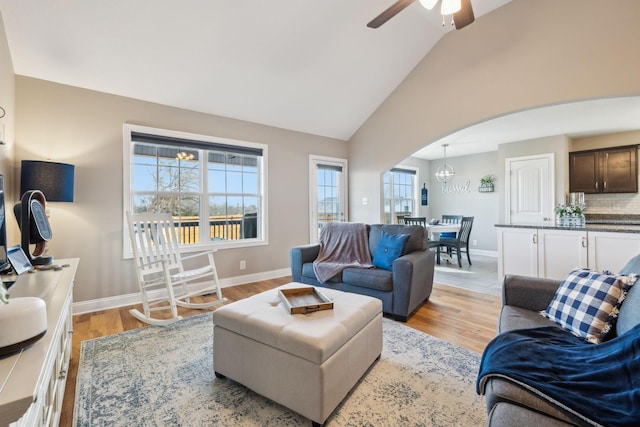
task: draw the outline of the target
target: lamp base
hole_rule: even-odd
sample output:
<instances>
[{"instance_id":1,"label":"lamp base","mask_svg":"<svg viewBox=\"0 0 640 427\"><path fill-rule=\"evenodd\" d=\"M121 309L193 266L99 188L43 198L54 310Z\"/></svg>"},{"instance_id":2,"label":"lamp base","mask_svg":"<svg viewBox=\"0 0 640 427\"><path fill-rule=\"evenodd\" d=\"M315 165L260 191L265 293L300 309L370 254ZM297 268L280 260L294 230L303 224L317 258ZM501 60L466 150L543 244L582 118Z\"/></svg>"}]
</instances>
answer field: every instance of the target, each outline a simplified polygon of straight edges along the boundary
<instances>
[{"instance_id":1,"label":"lamp base","mask_svg":"<svg viewBox=\"0 0 640 427\"><path fill-rule=\"evenodd\" d=\"M31 258L31 264L35 266L38 265L45 265L52 264L54 260L53 256L44 257L42 256L38 256L40 257L35 257Z\"/></svg>"}]
</instances>

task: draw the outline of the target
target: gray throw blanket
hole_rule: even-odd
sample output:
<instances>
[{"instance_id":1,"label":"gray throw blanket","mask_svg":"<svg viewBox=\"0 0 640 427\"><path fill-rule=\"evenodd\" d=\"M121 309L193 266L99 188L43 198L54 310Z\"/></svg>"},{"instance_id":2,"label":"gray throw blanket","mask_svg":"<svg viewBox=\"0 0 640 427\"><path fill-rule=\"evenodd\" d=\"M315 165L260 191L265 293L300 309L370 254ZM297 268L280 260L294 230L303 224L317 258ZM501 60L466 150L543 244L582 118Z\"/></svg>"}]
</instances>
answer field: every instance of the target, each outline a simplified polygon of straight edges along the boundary
<instances>
[{"instance_id":1,"label":"gray throw blanket","mask_svg":"<svg viewBox=\"0 0 640 427\"><path fill-rule=\"evenodd\" d=\"M325 224L320 235L320 251L318 257L313 263L314 271L319 282L323 283L341 272L348 267L373 268L368 242L368 238L366 225L361 223L354 223L337 222Z\"/></svg>"}]
</instances>

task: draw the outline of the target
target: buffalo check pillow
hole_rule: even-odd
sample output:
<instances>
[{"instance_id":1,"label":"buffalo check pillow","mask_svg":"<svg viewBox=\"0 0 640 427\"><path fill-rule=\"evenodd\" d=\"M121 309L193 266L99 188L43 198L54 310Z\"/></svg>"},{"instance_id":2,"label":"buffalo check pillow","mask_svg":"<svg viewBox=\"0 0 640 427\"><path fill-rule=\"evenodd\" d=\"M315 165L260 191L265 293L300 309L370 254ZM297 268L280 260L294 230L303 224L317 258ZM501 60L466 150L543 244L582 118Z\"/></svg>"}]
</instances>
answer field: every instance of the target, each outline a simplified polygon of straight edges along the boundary
<instances>
[{"instance_id":1,"label":"buffalo check pillow","mask_svg":"<svg viewBox=\"0 0 640 427\"><path fill-rule=\"evenodd\" d=\"M601 273L585 269L578 268L571 271L561 284L548 307L539 313L554 321L577 336L581 337L592 343L599 343L607 339L607 336L612 330L618 315L619 309L629 289L636 283L637 275L627 276Z\"/></svg>"}]
</instances>

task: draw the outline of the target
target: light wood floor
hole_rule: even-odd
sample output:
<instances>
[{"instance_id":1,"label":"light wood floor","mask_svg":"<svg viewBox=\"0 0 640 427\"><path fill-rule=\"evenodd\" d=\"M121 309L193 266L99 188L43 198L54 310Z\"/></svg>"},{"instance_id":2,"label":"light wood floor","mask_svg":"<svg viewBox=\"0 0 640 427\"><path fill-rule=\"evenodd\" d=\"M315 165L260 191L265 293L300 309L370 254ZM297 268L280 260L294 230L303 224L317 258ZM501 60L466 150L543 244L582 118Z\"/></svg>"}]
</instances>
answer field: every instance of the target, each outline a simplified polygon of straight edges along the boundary
<instances>
[{"instance_id":1,"label":"light wood floor","mask_svg":"<svg viewBox=\"0 0 640 427\"><path fill-rule=\"evenodd\" d=\"M408 320L407 325L431 335L481 354L485 346L495 335L496 324L501 304L499 297L488 295L453 287L436 284L428 301L420 306ZM127 312L135 306L130 306L74 316L73 321L74 328L72 356L66 386L60 425L64 427L72 425L76 378L79 358L80 343L85 340L117 333L146 326ZM230 302L242 299L291 281L290 276L276 279L238 286L223 288L223 294ZM186 316L202 313L204 311L179 308L181 315Z\"/></svg>"}]
</instances>

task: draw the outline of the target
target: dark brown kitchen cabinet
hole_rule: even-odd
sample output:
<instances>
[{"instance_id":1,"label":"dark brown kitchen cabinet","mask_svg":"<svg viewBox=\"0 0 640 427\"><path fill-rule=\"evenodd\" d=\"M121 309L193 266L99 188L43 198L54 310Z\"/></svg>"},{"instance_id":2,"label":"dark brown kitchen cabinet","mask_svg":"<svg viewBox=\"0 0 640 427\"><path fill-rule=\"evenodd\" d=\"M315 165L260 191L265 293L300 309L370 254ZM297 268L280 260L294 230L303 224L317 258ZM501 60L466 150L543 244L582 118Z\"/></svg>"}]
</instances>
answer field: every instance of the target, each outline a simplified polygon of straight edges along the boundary
<instances>
[{"instance_id":1,"label":"dark brown kitchen cabinet","mask_svg":"<svg viewBox=\"0 0 640 427\"><path fill-rule=\"evenodd\" d=\"M569 153L569 164L570 192L582 192L590 194L597 193L638 193L637 145L632 146L614 147L603 149L573 152Z\"/></svg>"}]
</instances>

